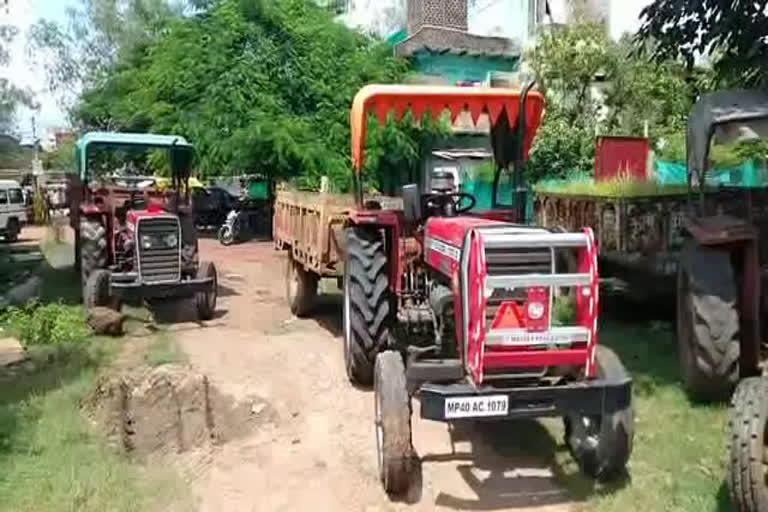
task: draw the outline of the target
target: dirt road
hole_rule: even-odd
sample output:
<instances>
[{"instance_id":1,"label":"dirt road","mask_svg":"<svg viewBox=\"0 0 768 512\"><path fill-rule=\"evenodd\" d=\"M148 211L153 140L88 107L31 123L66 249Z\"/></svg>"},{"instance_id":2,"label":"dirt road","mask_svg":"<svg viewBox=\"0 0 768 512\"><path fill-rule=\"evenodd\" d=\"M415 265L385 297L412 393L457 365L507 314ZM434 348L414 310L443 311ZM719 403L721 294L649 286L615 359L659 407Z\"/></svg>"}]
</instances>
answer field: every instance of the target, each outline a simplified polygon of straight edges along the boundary
<instances>
[{"instance_id":1,"label":"dirt road","mask_svg":"<svg viewBox=\"0 0 768 512\"><path fill-rule=\"evenodd\" d=\"M381 489L377 476L373 418L372 391L353 388L345 377L342 354L340 296L324 296L314 319L294 320L283 300L284 255L273 250L270 242L255 242L224 248L214 240L201 240L201 257L217 262L220 276L220 315L206 327L179 325L176 339L192 364L207 374L214 385L237 400L260 404L251 411L260 417L250 435L225 444L189 468L193 489L202 511L261 511L512 510L571 511L570 497L554 482L554 453L561 445L537 422L498 424L450 429L446 425L419 420L417 408L414 413L414 445L422 461L420 473L406 499L392 502Z\"/></svg>"}]
</instances>

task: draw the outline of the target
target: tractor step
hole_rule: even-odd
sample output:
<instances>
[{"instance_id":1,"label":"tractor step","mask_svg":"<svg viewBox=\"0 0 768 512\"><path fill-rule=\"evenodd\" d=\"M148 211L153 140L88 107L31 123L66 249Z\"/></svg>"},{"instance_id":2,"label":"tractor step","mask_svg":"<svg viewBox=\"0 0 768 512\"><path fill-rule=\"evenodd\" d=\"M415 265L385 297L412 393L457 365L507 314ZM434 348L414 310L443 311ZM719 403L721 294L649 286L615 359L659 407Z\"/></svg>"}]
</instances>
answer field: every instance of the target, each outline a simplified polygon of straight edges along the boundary
<instances>
[{"instance_id":1,"label":"tractor step","mask_svg":"<svg viewBox=\"0 0 768 512\"><path fill-rule=\"evenodd\" d=\"M428 382L455 381L463 378L465 374L463 365L460 359L420 359L407 365L406 374L408 382Z\"/></svg>"}]
</instances>

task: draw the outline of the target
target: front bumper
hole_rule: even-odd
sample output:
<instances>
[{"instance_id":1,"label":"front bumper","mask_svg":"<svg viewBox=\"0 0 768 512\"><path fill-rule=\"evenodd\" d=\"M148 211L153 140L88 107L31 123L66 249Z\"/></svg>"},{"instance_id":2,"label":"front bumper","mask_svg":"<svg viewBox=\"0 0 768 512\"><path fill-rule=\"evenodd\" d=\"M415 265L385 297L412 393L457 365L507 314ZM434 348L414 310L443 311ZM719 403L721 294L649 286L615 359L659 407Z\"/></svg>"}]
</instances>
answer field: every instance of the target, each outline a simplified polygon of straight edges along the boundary
<instances>
[{"instance_id":1,"label":"front bumper","mask_svg":"<svg viewBox=\"0 0 768 512\"><path fill-rule=\"evenodd\" d=\"M110 295L124 299L137 299L182 297L191 297L200 292L212 292L215 283L213 278L205 278L183 279L177 282L155 283L145 283L141 281L136 273L112 273L110 287Z\"/></svg>"},{"instance_id":2,"label":"front bumper","mask_svg":"<svg viewBox=\"0 0 768 512\"><path fill-rule=\"evenodd\" d=\"M453 398L468 398L503 395L507 397L508 405L506 414L460 418L469 419L497 420L554 416L562 416L567 414L600 415L623 409L631 404L631 378L617 381L593 380L565 385L511 388L503 388L487 387L477 388L467 383L441 384L426 383L421 386L417 394L421 404L421 418L437 421L456 421L446 417L446 401Z\"/></svg>"}]
</instances>

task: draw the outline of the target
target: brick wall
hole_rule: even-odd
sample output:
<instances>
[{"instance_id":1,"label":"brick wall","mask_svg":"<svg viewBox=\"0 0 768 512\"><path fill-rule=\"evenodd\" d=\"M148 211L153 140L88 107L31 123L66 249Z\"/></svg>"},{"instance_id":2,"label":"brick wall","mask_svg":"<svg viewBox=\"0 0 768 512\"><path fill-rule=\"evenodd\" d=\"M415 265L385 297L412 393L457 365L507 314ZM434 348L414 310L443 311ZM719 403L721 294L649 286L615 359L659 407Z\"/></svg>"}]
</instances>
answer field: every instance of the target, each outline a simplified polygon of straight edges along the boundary
<instances>
[{"instance_id":1,"label":"brick wall","mask_svg":"<svg viewBox=\"0 0 768 512\"><path fill-rule=\"evenodd\" d=\"M467 0L408 0L408 30L409 34L414 34L425 25L429 25L444 28L449 28L463 31L467 31Z\"/></svg>"}]
</instances>

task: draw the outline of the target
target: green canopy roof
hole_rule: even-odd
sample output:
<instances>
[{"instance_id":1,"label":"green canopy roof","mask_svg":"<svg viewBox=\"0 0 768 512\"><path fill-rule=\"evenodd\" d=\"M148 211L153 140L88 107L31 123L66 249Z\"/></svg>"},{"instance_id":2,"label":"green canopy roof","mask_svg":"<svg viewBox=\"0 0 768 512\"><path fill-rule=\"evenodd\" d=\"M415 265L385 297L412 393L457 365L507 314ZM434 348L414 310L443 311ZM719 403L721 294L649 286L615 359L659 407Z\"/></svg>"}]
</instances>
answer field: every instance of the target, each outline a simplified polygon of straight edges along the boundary
<instances>
[{"instance_id":1,"label":"green canopy roof","mask_svg":"<svg viewBox=\"0 0 768 512\"><path fill-rule=\"evenodd\" d=\"M188 154L193 151L193 146L184 137L173 135L163 135L143 133L96 132L88 132L76 141L75 150L77 164L79 173L82 179L85 179L87 172L88 149L98 148L121 149L133 148L146 150L167 148L172 152L171 156L172 166L178 169L187 166L191 163L191 157L180 157L180 153Z\"/></svg>"}]
</instances>

